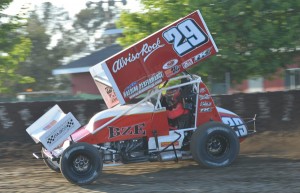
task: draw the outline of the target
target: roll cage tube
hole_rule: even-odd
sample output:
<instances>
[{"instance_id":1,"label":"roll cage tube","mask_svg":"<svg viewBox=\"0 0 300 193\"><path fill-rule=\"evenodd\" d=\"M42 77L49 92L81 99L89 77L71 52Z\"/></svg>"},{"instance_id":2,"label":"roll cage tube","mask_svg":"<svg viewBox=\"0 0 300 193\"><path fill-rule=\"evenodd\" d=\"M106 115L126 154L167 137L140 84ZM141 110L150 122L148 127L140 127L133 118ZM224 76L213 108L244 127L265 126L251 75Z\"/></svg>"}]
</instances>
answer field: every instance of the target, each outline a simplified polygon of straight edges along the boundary
<instances>
[{"instance_id":1,"label":"roll cage tube","mask_svg":"<svg viewBox=\"0 0 300 193\"><path fill-rule=\"evenodd\" d=\"M193 89L196 90L196 93L199 93L199 84L202 82L201 77L200 77L196 75L189 76L191 75L184 75L176 77L170 79L169 82L172 81L174 81L182 79L187 78L191 81L164 88L160 88L156 87L147 92L147 94L144 99L133 105L132 107L125 111L121 113L117 116L113 118L98 128L94 130L92 134L94 134L106 127L113 122L123 116L130 112L131 110L135 108L139 105L147 101L151 100L152 97L157 96L155 100L156 100L154 107L155 110L160 110L158 109L164 108L161 104L160 100L162 93L163 92L172 89L184 86L193 84ZM194 117L197 117L197 113L196 111L196 116ZM197 102L195 103L198 103L198 99Z\"/></svg>"}]
</instances>

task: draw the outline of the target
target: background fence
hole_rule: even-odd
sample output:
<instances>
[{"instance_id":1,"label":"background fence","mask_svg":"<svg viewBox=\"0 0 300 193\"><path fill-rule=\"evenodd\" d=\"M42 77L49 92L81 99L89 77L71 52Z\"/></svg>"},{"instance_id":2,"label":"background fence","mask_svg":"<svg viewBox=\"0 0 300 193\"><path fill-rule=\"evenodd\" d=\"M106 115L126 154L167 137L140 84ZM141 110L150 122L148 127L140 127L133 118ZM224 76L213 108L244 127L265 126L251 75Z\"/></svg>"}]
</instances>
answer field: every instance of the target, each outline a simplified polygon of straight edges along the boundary
<instances>
[{"instance_id":1,"label":"background fence","mask_svg":"<svg viewBox=\"0 0 300 193\"><path fill-rule=\"evenodd\" d=\"M214 96L216 105L232 111L245 118L250 118L257 114L257 128L258 132L262 131L271 130L276 131L300 129L300 90L293 90L295 91L279 92L245 94L223 95ZM102 100L74 100L72 101L54 101L30 102L0 103L0 141L8 141L33 142L25 130L29 126L49 109L57 103L65 113L72 112L75 117L79 120L82 125L87 124L90 118L96 113L106 108L106 106Z\"/></svg>"}]
</instances>

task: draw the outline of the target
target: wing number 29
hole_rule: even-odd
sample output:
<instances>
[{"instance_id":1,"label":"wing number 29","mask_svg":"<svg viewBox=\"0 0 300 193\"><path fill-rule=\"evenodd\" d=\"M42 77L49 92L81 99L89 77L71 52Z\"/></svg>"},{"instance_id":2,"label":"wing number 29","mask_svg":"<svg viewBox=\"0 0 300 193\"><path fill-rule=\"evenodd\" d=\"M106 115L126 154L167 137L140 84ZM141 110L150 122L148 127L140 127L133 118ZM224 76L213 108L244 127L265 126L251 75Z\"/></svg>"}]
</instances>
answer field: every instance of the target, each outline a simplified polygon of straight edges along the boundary
<instances>
[{"instance_id":1,"label":"wing number 29","mask_svg":"<svg viewBox=\"0 0 300 193\"><path fill-rule=\"evenodd\" d=\"M195 21L191 19L187 19L176 26L170 28L164 32L163 31L163 36L166 41L171 44L173 44L173 47L177 54L181 56L187 53L192 50L196 47L207 42L208 41L208 37L207 36L195 22Z\"/></svg>"}]
</instances>

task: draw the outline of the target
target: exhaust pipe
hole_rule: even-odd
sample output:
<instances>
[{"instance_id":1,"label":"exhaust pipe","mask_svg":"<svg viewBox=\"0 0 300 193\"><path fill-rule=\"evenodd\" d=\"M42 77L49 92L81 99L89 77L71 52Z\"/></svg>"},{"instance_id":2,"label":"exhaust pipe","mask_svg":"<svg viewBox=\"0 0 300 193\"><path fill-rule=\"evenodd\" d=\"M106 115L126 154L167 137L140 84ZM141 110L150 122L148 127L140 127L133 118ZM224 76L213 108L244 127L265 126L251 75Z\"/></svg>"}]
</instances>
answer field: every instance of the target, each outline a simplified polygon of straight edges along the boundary
<instances>
[{"instance_id":1,"label":"exhaust pipe","mask_svg":"<svg viewBox=\"0 0 300 193\"><path fill-rule=\"evenodd\" d=\"M159 154L158 159L159 161L163 162L167 161L182 160L182 152L177 150L176 151L176 155L174 151L162 152Z\"/></svg>"}]
</instances>

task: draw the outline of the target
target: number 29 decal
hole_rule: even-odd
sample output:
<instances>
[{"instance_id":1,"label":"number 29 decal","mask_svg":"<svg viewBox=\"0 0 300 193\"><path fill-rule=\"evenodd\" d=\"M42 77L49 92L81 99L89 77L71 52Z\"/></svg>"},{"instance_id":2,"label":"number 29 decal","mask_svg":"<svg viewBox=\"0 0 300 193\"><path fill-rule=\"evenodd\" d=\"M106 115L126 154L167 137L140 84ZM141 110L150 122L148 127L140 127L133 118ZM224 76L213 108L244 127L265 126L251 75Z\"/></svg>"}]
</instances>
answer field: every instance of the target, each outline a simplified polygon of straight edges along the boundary
<instances>
[{"instance_id":1,"label":"number 29 decal","mask_svg":"<svg viewBox=\"0 0 300 193\"><path fill-rule=\"evenodd\" d=\"M196 23L195 21L191 19L187 19L180 23L176 26L172 27L167 30L163 32L163 37L168 43L173 44L173 47L176 52L179 56L182 56L200 45L204 44L208 41L208 37Z\"/></svg>"}]
</instances>

